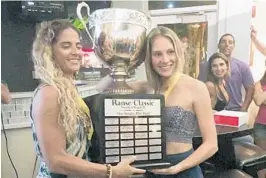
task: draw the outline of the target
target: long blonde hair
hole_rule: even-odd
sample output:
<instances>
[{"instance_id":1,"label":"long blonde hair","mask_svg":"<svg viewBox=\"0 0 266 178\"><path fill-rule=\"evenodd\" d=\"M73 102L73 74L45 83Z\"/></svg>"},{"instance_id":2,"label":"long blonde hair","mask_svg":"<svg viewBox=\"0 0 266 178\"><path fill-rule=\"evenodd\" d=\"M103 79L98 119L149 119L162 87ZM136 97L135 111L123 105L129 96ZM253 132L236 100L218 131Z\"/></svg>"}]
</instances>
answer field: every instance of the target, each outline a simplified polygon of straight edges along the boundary
<instances>
[{"instance_id":1,"label":"long blonde hair","mask_svg":"<svg viewBox=\"0 0 266 178\"><path fill-rule=\"evenodd\" d=\"M145 54L146 52L145 61L145 67L146 71L147 79L150 85L152 86L156 93L158 93L162 84L160 75L153 69L152 62L152 45L154 41L154 39L158 36L162 36L168 38L172 42L175 52L177 63L176 68L176 72L183 72L184 62L184 46L183 44L178 37L175 32L168 28L166 27L160 26L151 30L146 39L145 44Z\"/></svg>"},{"instance_id":2,"label":"long blonde hair","mask_svg":"<svg viewBox=\"0 0 266 178\"><path fill-rule=\"evenodd\" d=\"M59 123L64 129L67 137L67 141L72 142L73 139L77 131L77 124L82 121L87 129L90 125L90 120L85 116L80 107L78 103L79 96L76 88L73 83L73 79L65 77L63 72L58 66L55 62L53 54L52 45L56 43L57 38L65 29L72 28L79 34L79 31L67 20L61 20L46 21L41 23L37 29L36 35L35 39L33 43L32 54L32 59L34 63L34 66L36 73L40 79L41 82L49 85L55 87L59 94L58 101L60 108L60 112L58 118Z\"/></svg>"}]
</instances>

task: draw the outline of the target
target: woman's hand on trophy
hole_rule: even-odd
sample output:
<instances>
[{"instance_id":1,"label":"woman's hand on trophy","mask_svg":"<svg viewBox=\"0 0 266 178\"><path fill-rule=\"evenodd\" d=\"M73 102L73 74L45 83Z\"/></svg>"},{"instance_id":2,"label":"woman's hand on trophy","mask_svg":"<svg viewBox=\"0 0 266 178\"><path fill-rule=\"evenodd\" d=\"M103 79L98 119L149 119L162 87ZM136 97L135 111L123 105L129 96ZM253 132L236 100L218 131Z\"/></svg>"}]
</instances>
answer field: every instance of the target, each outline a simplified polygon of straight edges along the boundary
<instances>
[{"instance_id":1,"label":"woman's hand on trophy","mask_svg":"<svg viewBox=\"0 0 266 178\"><path fill-rule=\"evenodd\" d=\"M123 160L115 166L113 166L112 171L112 178L127 178L134 174L144 174L146 171L142 169L138 169L131 166L130 164L134 162L136 160L136 156L133 156L133 157Z\"/></svg>"}]
</instances>

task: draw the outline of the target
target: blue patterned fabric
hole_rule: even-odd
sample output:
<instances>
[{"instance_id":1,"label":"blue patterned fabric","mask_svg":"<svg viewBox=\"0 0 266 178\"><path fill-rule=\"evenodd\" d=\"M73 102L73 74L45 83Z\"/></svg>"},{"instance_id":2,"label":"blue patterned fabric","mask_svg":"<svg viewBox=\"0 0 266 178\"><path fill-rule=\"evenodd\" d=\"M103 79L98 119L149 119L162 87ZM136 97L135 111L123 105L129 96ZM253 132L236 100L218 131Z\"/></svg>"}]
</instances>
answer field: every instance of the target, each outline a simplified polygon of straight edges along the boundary
<instances>
[{"instance_id":1,"label":"blue patterned fabric","mask_svg":"<svg viewBox=\"0 0 266 178\"><path fill-rule=\"evenodd\" d=\"M87 137L88 133L85 132L85 128L83 123L81 122L78 123L76 130L77 128L77 133L75 138L73 142L70 144L71 143L67 143L66 147L67 153L71 155L76 156L78 155L82 145L83 139L87 139L86 151L85 152L82 159L90 161L89 157L88 156L88 149L90 148L91 142L91 141L84 137ZM31 123L33 135L33 139L35 146L35 148L37 155L40 159L40 165L39 170L37 176L37 178L60 178L67 177L66 175L62 175L50 172L44 160L43 159L42 153L39 145L38 140L36 133L35 125L31 115ZM42 85L36 89L34 93L36 93L40 88L45 86L46 85ZM30 113L31 113L32 108L31 106Z\"/></svg>"}]
</instances>

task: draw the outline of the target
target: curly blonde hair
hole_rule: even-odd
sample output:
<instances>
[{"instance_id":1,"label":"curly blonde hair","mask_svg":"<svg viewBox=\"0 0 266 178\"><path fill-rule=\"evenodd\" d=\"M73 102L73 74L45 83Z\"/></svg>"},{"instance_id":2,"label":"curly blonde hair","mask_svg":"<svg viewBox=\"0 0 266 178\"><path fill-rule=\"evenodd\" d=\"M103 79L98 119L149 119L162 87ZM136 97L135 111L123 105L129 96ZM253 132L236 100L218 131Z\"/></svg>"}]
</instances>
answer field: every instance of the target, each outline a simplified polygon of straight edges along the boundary
<instances>
[{"instance_id":1,"label":"curly blonde hair","mask_svg":"<svg viewBox=\"0 0 266 178\"><path fill-rule=\"evenodd\" d=\"M41 23L37 29L36 36L34 42L33 41L32 58L34 65L35 71L42 83L44 83L54 87L58 92L59 96L58 98L58 102L60 106L60 112L58 118L59 124L61 124L65 131L68 142L72 142L74 138L77 131L77 126L80 122L84 123L85 128L89 128L91 122L82 110L78 103L79 97L78 91L73 83L73 79L65 77L63 72L54 61L52 47L56 42L58 37L65 29L72 28L79 34L79 31L67 20L61 20L46 21Z\"/></svg>"},{"instance_id":2,"label":"curly blonde hair","mask_svg":"<svg viewBox=\"0 0 266 178\"><path fill-rule=\"evenodd\" d=\"M168 38L172 42L175 52L177 63L176 68L176 72L183 72L185 56L184 55L184 51L185 49L183 44L178 37L174 31L173 31L169 28L161 26L159 26L151 30L146 39L145 44L145 55L146 53L145 60L145 68L146 70L147 80L149 83L154 89L156 93L159 92L162 83L160 75L153 69L152 62L152 45L154 41L154 39L158 36L162 36Z\"/></svg>"}]
</instances>

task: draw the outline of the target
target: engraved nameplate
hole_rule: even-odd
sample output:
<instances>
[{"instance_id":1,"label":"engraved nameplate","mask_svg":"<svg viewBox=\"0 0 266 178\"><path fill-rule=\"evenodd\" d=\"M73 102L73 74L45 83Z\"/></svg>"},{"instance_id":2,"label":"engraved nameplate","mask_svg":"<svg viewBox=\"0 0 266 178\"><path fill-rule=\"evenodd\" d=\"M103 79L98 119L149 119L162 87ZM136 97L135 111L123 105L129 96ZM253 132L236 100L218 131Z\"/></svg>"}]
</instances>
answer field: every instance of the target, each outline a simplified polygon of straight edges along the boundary
<instances>
[{"instance_id":1,"label":"engraved nameplate","mask_svg":"<svg viewBox=\"0 0 266 178\"><path fill-rule=\"evenodd\" d=\"M121 116L119 117L128 116L156 116L161 115L161 101L158 99L120 99L116 98L118 99L105 99L105 108L104 113L105 111L105 116Z\"/></svg>"}]
</instances>

